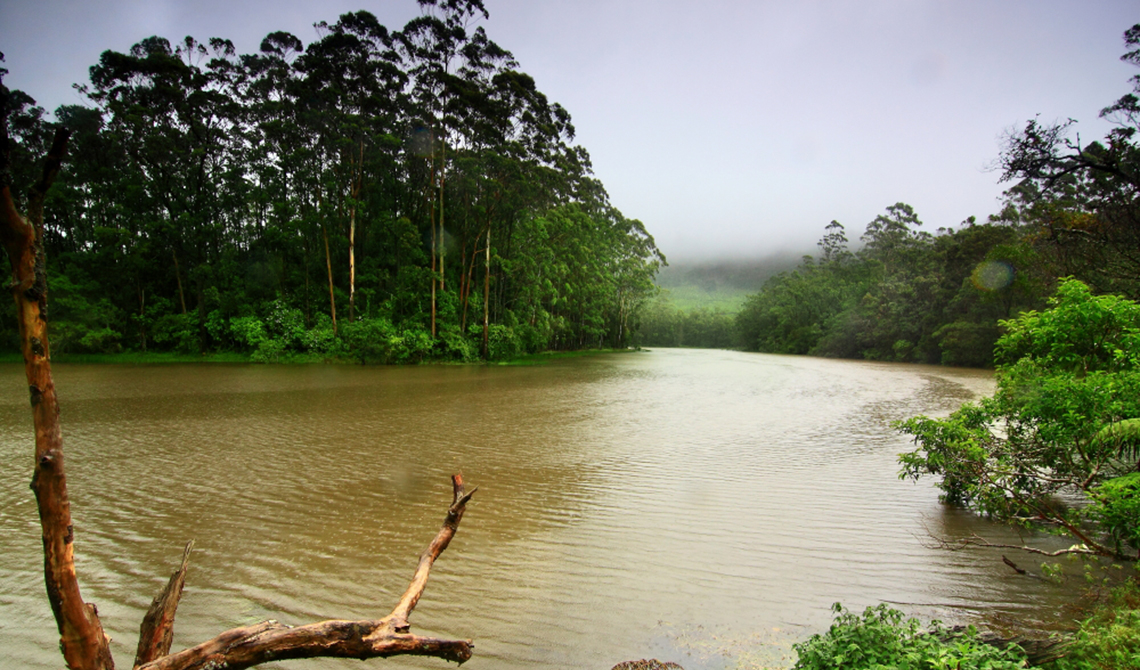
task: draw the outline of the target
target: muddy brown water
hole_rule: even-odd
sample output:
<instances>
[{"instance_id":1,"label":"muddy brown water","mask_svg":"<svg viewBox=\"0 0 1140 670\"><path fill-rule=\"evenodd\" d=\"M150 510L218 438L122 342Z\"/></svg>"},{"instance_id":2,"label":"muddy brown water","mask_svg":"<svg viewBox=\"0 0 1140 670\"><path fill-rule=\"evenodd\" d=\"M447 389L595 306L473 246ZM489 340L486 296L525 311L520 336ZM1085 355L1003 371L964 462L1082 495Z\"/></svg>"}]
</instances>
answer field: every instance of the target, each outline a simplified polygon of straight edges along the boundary
<instances>
[{"instance_id":1,"label":"muddy brown water","mask_svg":"<svg viewBox=\"0 0 1140 670\"><path fill-rule=\"evenodd\" d=\"M97 603L120 667L130 667L142 614L173 569L187 539L197 543L176 627L175 650L203 640L227 628L271 618L295 625L326 618L371 618L385 615L398 598L450 501L449 473L459 471L479 490L450 549L444 554L412 619L415 633L475 639L471 668L607 668L624 659L653 657L677 661L690 670L756 667L788 661L792 642L827 628L835 600L857 609L886 600L922 617L967 622L979 608L1017 618L1059 614L1072 589L1021 578L1000 563L1000 552L948 552L931 545L930 535L957 537L975 532L1010 541L1009 531L939 504L932 484L898 480L896 455L910 446L888 423L918 413L941 415L992 389L992 374L982 371L715 351L665 349L564 360L535 367L407 367L204 365L56 365L80 574L85 599ZM30 489L32 434L22 365L0 368L0 634L6 667L57 668L62 662L42 580L38 519ZM315 660L281 663L280 668L361 668L359 660ZM370 660L372 667L444 668L436 659Z\"/></svg>"}]
</instances>

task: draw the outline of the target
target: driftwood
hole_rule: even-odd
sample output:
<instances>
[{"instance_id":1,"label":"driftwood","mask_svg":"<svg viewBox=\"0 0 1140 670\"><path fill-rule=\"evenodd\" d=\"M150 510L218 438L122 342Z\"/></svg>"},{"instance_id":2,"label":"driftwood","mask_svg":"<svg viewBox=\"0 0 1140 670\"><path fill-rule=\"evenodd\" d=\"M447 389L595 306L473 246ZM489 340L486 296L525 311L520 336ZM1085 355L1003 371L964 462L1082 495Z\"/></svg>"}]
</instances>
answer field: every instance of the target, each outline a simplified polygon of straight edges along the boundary
<instances>
[{"instance_id":1,"label":"driftwood","mask_svg":"<svg viewBox=\"0 0 1140 670\"><path fill-rule=\"evenodd\" d=\"M29 192L26 218L18 212L11 190L8 125L9 92L0 81L0 238L12 266L12 283L35 430L35 462L32 486L36 497L43 537L45 579L49 602L61 636L61 649L67 666L73 670L112 670L115 664L95 606L82 600L74 563L74 536L67 491L58 405L51 372L48 334L46 261L43 246L43 210L45 197L61 166L70 133L62 128L56 133L41 179ZM329 657L372 658L406 654L433 656L462 663L471 657L472 641L425 638L409 633L408 619L424 591L432 565L452 539L474 490L466 492L461 474L453 475L453 498L440 531L422 554L411 582L390 615L380 619L351 621L330 620L293 628L273 621L227 631L206 642L170 655L175 614L183 589L192 543L187 545L181 564L143 619L134 667L138 670L241 669L265 662L296 658Z\"/></svg>"},{"instance_id":2,"label":"driftwood","mask_svg":"<svg viewBox=\"0 0 1140 670\"><path fill-rule=\"evenodd\" d=\"M448 640L422 637L409 633L408 618L422 595L433 563L446 548L457 530L466 505L475 491L465 492L461 475L453 475L453 500L442 527L427 549L422 553L414 576L400 601L387 617L373 620L329 620L303 626L291 627L272 621L229 630L195 647L136 666L136 670L183 670L213 668L241 669L267 662L298 658L337 657L364 659L400 655L416 655L433 656L461 663L470 658L473 644L470 640ZM171 578L171 584L178 580L179 572Z\"/></svg>"}]
</instances>

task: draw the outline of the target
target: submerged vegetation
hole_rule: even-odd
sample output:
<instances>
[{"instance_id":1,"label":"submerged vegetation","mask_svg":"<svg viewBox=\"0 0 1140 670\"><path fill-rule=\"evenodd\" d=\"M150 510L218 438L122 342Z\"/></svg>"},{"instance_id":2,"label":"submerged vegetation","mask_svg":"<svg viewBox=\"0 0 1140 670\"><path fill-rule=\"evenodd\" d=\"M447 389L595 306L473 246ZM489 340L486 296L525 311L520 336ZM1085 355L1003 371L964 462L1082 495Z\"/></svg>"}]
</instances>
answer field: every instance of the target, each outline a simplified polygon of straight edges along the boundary
<instances>
[{"instance_id":1,"label":"submerged vegetation","mask_svg":"<svg viewBox=\"0 0 1140 670\"><path fill-rule=\"evenodd\" d=\"M1062 283L1048 311L1023 313L1018 319L1005 322L1008 332L997 342L997 390L992 397L966 404L944 419L918 417L899 423L899 430L914 437L918 449L901 457L904 477L938 476L944 501L968 507L991 518L1027 525L1046 524L1069 534L1075 543L1070 549L1053 552L1107 556L1123 561L1140 560L1140 431L1135 430L1140 416L1140 304L1112 296L1093 296L1086 285L1071 279Z\"/></svg>"},{"instance_id":2,"label":"submerged vegetation","mask_svg":"<svg viewBox=\"0 0 1140 670\"><path fill-rule=\"evenodd\" d=\"M546 350L626 346L632 342L642 304L654 293L653 278L664 258L641 222L621 215L592 174L588 152L576 144L569 112L545 96L509 53L476 25L487 13L480 0L419 0L424 13L399 30L389 30L364 10L316 25L321 38L307 45L289 33L270 32L254 54L238 54L229 40L145 38L125 53L106 51L91 68L90 82L80 88L91 106L62 105L50 122L31 96L18 90L5 97L6 130L18 207L57 128L71 130L70 152L46 203L44 240L49 261L53 348L60 353L170 352L191 353L237 352L261 361L321 358L397 363L442 360L500 359ZM15 323L5 313L0 348L15 351Z\"/></svg>"}]
</instances>

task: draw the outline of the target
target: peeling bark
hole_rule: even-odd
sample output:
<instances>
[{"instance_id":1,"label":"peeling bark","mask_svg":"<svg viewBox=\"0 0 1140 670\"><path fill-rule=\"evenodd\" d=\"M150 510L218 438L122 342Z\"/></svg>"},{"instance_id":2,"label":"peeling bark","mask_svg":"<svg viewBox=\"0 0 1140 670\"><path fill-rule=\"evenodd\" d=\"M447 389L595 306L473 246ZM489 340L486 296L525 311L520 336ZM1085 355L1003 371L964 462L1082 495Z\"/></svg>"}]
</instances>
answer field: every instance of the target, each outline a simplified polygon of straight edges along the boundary
<instances>
[{"instance_id":1,"label":"peeling bark","mask_svg":"<svg viewBox=\"0 0 1140 670\"><path fill-rule=\"evenodd\" d=\"M74 536L67 490L59 411L50 364L50 347L47 330L47 291L46 262L43 245L43 204L48 190L59 172L69 136L65 128L57 131L40 180L30 191L27 220L18 212L12 197L9 170L7 119L8 90L0 86L0 153L0 196L4 217L0 234L12 268L12 288L16 306L19 330L35 430L35 457L32 484L40 517L44 552L44 577L50 605L61 637L61 649L68 667L77 670L113 669L108 637L103 631L95 606L84 602L80 593L74 562Z\"/></svg>"}]
</instances>

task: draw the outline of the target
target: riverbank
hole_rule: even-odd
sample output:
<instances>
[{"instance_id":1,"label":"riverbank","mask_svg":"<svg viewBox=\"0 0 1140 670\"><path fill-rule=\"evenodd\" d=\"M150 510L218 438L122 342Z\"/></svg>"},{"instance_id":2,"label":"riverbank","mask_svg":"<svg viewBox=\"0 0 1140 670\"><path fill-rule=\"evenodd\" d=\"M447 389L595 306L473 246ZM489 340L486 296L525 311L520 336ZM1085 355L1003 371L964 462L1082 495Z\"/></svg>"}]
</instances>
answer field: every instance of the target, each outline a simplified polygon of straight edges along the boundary
<instances>
[{"instance_id":1,"label":"riverbank","mask_svg":"<svg viewBox=\"0 0 1140 670\"><path fill-rule=\"evenodd\" d=\"M316 354L296 354L282 357L270 363L255 359L252 355L238 352L227 352L200 354L191 354L171 352L130 352L93 354L61 353L52 355L52 362L66 364L118 364L122 365L143 364L234 364L253 363L274 365L279 364L293 365L301 364L361 365L358 359L323 356ZM602 354L633 353L645 350L629 348L616 349L592 349L573 351L552 351L524 355L500 361L476 361L466 362L426 360L420 363L390 364L395 365L467 365L522 366L541 365L556 361ZM23 363L22 354L15 352L0 353L0 363ZM379 363L369 363L369 365L388 365Z\"/></svg>"}]
</instances>

